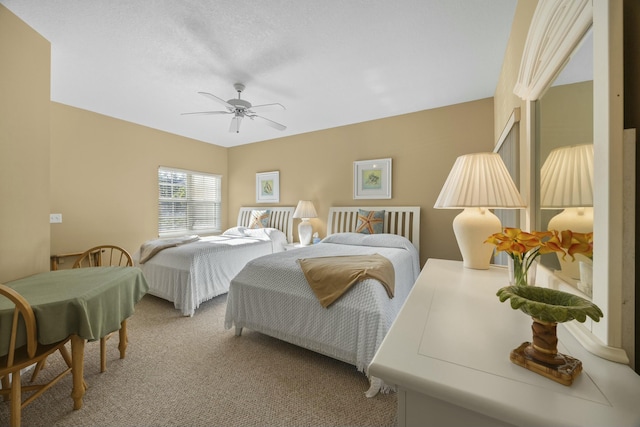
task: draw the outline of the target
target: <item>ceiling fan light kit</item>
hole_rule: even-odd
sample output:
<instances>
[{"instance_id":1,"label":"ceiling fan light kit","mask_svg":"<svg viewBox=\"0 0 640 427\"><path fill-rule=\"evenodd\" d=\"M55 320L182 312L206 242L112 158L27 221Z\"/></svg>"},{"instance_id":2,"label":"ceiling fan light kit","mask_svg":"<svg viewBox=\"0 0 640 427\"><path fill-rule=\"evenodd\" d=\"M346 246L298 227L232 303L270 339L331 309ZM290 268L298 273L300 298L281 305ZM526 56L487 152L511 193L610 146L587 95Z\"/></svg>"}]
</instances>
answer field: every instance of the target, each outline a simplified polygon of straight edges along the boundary
<instances>
[{"instance_id":1,"label":"ceiling fan light kit","mask_svg":"<svg viewBox=\"0 0 640 427\"><path fill-rule=\"evenodd\" d=\"M219 103L225 107L227 111L209 111L182 113L184 115L202 114L206 115L217 114L234 114L229 128L229 132L239 133L240 128L240 124L243 118L247 117L253 120L257 118L275 129L282 131L286 129L286 126L256 114L255 110L261 110L272 109L285 110L285 107L279 103L274 103L258 105L253 105L249 102L241 98L241 93L245 90L245 85L237 82L234 87L238 94L237 98L233 98L226 101L217 96L207 92L198 92L198 93Z\"/></svg>"}]
</instances>

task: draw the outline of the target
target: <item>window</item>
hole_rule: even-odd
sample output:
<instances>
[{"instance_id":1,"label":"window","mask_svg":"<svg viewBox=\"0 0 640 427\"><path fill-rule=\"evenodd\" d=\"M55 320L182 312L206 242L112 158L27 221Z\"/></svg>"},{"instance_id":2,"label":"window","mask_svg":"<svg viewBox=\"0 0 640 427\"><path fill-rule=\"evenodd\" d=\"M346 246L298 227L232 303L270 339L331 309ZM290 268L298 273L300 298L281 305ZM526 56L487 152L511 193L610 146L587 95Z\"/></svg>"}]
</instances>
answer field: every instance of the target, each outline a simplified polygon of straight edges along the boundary
<instances>
[{"instance_id":1,"label":"window","mask_svg":"<svg viewBox=\"0 0 640 427\"><path fill-rule=\"evenodd\" d=\"M164 236L194 233L211 233L220 231L221 215L221 177L217 175L163 167L159 167L158 172L159 196L159 212L158 231L160 237Z\"/></svg>"}]
</instances>

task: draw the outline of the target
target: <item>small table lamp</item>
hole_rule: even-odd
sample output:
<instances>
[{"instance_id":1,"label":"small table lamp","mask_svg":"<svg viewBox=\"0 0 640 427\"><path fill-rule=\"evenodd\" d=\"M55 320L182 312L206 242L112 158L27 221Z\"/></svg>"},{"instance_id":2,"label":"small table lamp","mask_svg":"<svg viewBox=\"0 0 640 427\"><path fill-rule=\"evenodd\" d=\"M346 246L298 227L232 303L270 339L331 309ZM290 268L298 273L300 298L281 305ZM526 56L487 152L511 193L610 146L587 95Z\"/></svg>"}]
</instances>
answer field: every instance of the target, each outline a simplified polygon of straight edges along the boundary
<instances>
[{"instance_id":1,"label":"small table lamp","mask_svg":"<svg viewBox=\"0 0 640 427\"><path fill-rule=\"evenodd\" d=\"M493 251L494 246L485 242L489 236L502 231L501 221L487 208L513 209L526 207L501 157L496 153L475 153L458 157L443 187L434 207L440 209L464 209L453 221L454 232L462 255L464 267L475 269L488 269Z\"/></svg>"},{"instance_id":2,"label":"small table lamp","mask_svg":"<svg viewBox=\"0 0 640 427\"><path fill-rule=\"evenodd\" d=\"M540 209L564 209L562 212L550 219L547 229L556 231L570 230L574 232L584 233L593 232L593 175L594 159L593 144L585 144L557 148L551 151L541 169L540 197ZM578 263L558 257L562 273L567 276L576 279L580 277Z\"/></svg>"},{"instance_id":3,"label":"small table lamp","mask_svg":"<svg viewBox=\"0 0 640 427\"><path fill-rule=\"evenodd\" d=\"M310 244L312 235L312 225L307 221L311 218L316 218L317 214L314 206L311 201L301 200L298 203L293 215L293 218L301 218L302 220L298 227L298 232L301 246L306 246Z\"/></svg>"}]
</instances>

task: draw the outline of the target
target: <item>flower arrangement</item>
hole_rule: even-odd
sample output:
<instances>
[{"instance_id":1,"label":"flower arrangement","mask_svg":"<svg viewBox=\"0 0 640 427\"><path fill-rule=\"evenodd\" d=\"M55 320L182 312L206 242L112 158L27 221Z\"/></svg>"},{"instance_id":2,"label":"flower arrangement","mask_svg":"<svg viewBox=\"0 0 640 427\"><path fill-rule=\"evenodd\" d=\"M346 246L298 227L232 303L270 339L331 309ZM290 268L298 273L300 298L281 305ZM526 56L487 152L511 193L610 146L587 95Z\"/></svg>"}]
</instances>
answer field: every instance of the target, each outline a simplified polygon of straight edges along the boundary
<instances>
[{"instance_id":1,"label":"flower arrangement","mask_svg":"<svg viewBox=\"0 0 640 427\"><path fill-rule=\"evenodd\" d=\"M541 232L537 231L527 232L514 228L506 227L503 232L491 235L485 242L496 245L496 250L506 252L513 261L515 285L521 286L528 284L527 278L529 269L539 255L555 252L562 253L563 260L568 254L574 260L576 254L582 254L592 259L593 251L593 233L577 233L567 230L560 232L556 230Z\"/></svg>"}]
</instances>

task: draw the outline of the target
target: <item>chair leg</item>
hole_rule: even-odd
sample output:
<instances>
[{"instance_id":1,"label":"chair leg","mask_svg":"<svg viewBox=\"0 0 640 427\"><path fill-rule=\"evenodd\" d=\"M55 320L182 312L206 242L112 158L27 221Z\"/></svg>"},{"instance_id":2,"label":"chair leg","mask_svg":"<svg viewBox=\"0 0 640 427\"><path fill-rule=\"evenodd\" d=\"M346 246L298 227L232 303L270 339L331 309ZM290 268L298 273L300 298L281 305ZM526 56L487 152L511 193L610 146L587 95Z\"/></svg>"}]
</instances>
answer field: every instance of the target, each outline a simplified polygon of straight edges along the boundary
<instances>
[{"instance_id":1,"label":"chair leg","mask_svg":"<svg viewBox=\"0 0 640 427\"><path fill-rule=\"evenodd\" d=\"M11 383L10 410L10 427L20 427L21 421L21 409L22 405L21 386L21 379L20 372L19 370L12 373Z\"/></svg>"}]
</instances>

